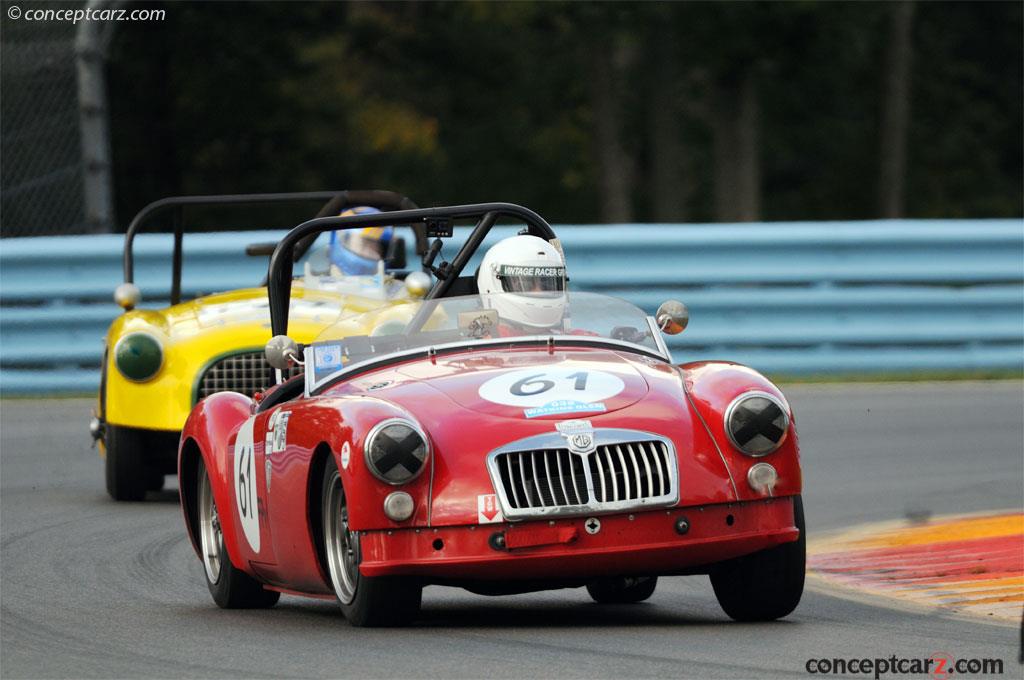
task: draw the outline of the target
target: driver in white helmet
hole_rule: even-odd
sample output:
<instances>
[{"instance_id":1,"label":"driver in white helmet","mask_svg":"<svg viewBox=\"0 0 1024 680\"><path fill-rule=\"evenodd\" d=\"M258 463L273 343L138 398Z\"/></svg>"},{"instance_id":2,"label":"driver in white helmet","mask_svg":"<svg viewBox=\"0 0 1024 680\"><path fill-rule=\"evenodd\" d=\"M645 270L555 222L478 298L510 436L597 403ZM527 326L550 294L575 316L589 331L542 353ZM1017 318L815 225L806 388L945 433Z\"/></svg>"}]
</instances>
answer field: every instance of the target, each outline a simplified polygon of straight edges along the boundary
<instances>
[{"instance_id":1,"label":"driver in white helmet","mask_svg":"<svg viewBox=\"0 0 1024 680\"><path fill-rule=\"evenodd\" d=\"M484 306L495 310L499 317L498 336L520 335L524 333L564 330L564 314L567 306L565 265L561 252L547 240L531 235L519 235L502 240L490 248L484 257L477 276L478 289Z\"/></svg>"}]
</instances>

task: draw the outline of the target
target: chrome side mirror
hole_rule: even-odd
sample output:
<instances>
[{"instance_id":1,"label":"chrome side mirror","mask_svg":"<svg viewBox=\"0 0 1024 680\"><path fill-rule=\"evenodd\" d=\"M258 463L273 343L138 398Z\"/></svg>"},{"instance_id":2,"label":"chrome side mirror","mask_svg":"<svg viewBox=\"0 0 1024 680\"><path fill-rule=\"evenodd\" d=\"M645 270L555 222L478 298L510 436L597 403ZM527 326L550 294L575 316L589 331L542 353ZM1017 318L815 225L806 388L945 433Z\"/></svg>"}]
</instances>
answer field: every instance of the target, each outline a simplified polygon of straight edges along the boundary
<instances>
[{"instance_id":1,"label":"chrome side mirror","mask_svg":"<svg viewBox=\"0 0 1024 680\"><path fill-rule=\"evenodd\" d=\"M141 300L141 290L133 283L126 282L121 284L115 289L113 297L114 301L126 311L132 310Z\"/></svg>"},{"instance_id":2,"label":"chrome side mirror","mask_svg":"<svg viewBox=\"0 0 1024 680\"><path fill-rule=\"evenodd\" d=\"M290 367L293 363L302 364L299 355L298 345L294 340L285 335L278 335L270 339L265 346L265 357L270 366L279 370L284 370Z\"/></svg>"},{"instance_id":3,"label":"chrome side mirror","mask_svg":"<svg viewBox=\"0 0 1024 680\"><path fill-rule=\"evenodd\" d=\"M664 334L671 335L679 334L687 327L689 319L689 313L686 305L679 301L673 300L669 300L662 303L657 310L655 318L660 329Z\"/></svg>"},{"instance_id":4,"label":"chrome side mirror","mask_svg":"<svg viewBox=\"0 0 1024 680\"><path fill-rule=\"evenodd\" d=\"M429 291L432 285L432 281L429 275L421 271L413 271L408 274L404 281L405 287L411 298L423 298Z\"/></svg>"}]
</instances>

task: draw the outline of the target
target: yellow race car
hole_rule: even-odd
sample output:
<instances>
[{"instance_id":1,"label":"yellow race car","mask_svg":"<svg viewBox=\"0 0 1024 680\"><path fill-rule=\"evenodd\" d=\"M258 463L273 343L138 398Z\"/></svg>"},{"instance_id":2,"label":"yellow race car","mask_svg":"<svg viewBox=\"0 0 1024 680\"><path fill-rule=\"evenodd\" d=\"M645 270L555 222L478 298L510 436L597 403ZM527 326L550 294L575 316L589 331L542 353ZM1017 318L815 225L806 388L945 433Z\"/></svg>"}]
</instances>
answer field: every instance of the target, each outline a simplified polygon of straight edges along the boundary
<instances>
[{"instance_id":1,"label":"yellow race car","mask_svg":"<svg viewBox=\"0 0 1024 680\"><path fill-rule=\"evenodd\" d=\"M115 300L126 312L112 322L106 334L98 401L89 429L105 461L106 489L118 501L142 500L148 491L162 489L165 475L175 473L179 432L196 402L218 391L235 391L251 396L275 384L275 373L264 358L264 347L271 336L266 287L256 287L181 300L183 220L175 218L170 306L162 309L137 309L141 295L134 283L133 241L136 233L157 213L189 207L267 204L313 200L325 202L315 217L334 216L358 206L384 211L416 208L410 199L387 191L340 191L332 192L185 197L168 198L148 205L133 219L126 233L124 256L124 281L115 292ZM314 249L312 240L297 247L295 258L303 274L296 280L291 309L293 337L300 342L310 342L323 328L350 314L358 314L425 294L430 279L420 272L405 272L405 240L393 237L379 256L375 272L350 276L332 262L326 248ZM426 254L426 234L421 226L413 228L417 255ZM270 255L275 244L251 244L245 249L248 255Z\"/></svg>"}]
</instances>

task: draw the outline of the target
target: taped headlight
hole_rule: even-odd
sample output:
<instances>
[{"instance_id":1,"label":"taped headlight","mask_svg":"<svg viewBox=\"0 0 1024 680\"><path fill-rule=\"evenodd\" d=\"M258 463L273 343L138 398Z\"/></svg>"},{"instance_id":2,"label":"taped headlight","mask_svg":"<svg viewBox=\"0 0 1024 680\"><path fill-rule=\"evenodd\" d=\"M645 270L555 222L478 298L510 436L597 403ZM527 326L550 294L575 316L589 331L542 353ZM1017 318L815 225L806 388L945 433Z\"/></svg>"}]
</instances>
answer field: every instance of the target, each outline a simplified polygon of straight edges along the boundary
<instances>
[{"instance_id":1,"label":"taped headlight","mask_svg":"<svg viewBox=\"0 0 1024 680\"><path fill-rule=\"evenodd\" d=\"M157 374L163 364L163 353L161 345L157 339L147 333L138 332L129 334L121 338L115 346L114 351L115 364L119 372L127 379L136 382L142 382L148 380Z\"/></svg>"},{"instance_id":2,"label":"taped headlight","mask_svg":"<svg viewBox=\"0 0 1024 680\"><path fill-rule=\"evenodd\" d=\"M725 414L725 431L731 443L744 454L755 457L759 457L772 453L780 447L786 438L789 426L789 419L786 406L775 396L762 392L747 392L736 398L728 407Z\"/></svg>"},{"instance_id":3,"label":"taped headlight","mask_svg":"<svg viewBox=\"0 0 1024 680\"><path fill-rule=\"evenodd\" d=\"M425 434L412 422L399 418L394 418L383 421L372 428L366 437L364 448L366 465L376 478L388 484L397 485L406 483L416 478L424 469L429 452L429 446Z\"/></svg>"}]
</instances>

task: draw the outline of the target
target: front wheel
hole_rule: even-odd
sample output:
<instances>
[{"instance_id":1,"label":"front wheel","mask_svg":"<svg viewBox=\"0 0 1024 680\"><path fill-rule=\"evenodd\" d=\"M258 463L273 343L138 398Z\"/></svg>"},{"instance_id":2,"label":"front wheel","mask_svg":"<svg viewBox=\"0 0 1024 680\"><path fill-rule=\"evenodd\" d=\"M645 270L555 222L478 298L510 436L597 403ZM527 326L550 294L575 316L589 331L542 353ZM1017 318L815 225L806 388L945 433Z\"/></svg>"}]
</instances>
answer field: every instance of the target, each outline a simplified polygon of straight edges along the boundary
<instances>
[{"instance_id":1,"label":"front wheel","mask_svg":"<svg viewBox=\"0 0 1024 680\"><path fill-rule=\"evenodd\" d=\"M273 606L280 598L279 592L264 589L261 584L244 572L233 566L226 551L217 507L213 496L211 484L205 464L200 460L197 477L199 486L196 496L200 543L207 585L214 600L219 607L228 609L243 608L265 608Z\"/></svg>"},{"instance_id":2,"label":"front wheel","mask_svg":"<svg viewBox=\"0 0 1024 680\"><path fill-rule=\"evenodd\" d=\"M332 458L326 463L322 488L322 517L325 559L328 573L342 612L352 625L363 627L401 626L411 623L418 615L421 603L422 586L406 579L362 576L359 571L361 556L358 532L350 529L347 500L336 463Z\"/></svg>"},{"instance_id":3,"label":"front wheel","mask_svg":"<svg viewBox=\"0 0 1024 680\"><path fill-rule=\"evenodd\" d=\"M801 496L794 496L793 500L794 506L794 522L800 533L798 540L719 564L711 572L710 577L718 602L728 616L737 621L767 621L785 617L795 609L801 599L805 576L806 548L806 530Z\"/></svg>"},{"instance_id":4,"label":"front wheel","mask_svg":"<svg viewBox=\"0 0 1024 680\"><path fill-rule=\"evenodd\" d=\"M145 447L145 432L137 429L112 425L108 423L105 428L104 438L105 456L105 478L108 494L116 501L140 501L144 499L151 481L142 458Z\"/></svg>"},{"instance_id":5,"label":"front wheel","mask_svg":"<svg viewBox=\"0 0 1024 680\"><path fill-rule=\"evenodd\" d=\"M594 601L604 604L625 604L641 602L651 597L657 585L657 577L607 577L596 579L586 585L587 590Z\"/></svg>"}]
</instances>

